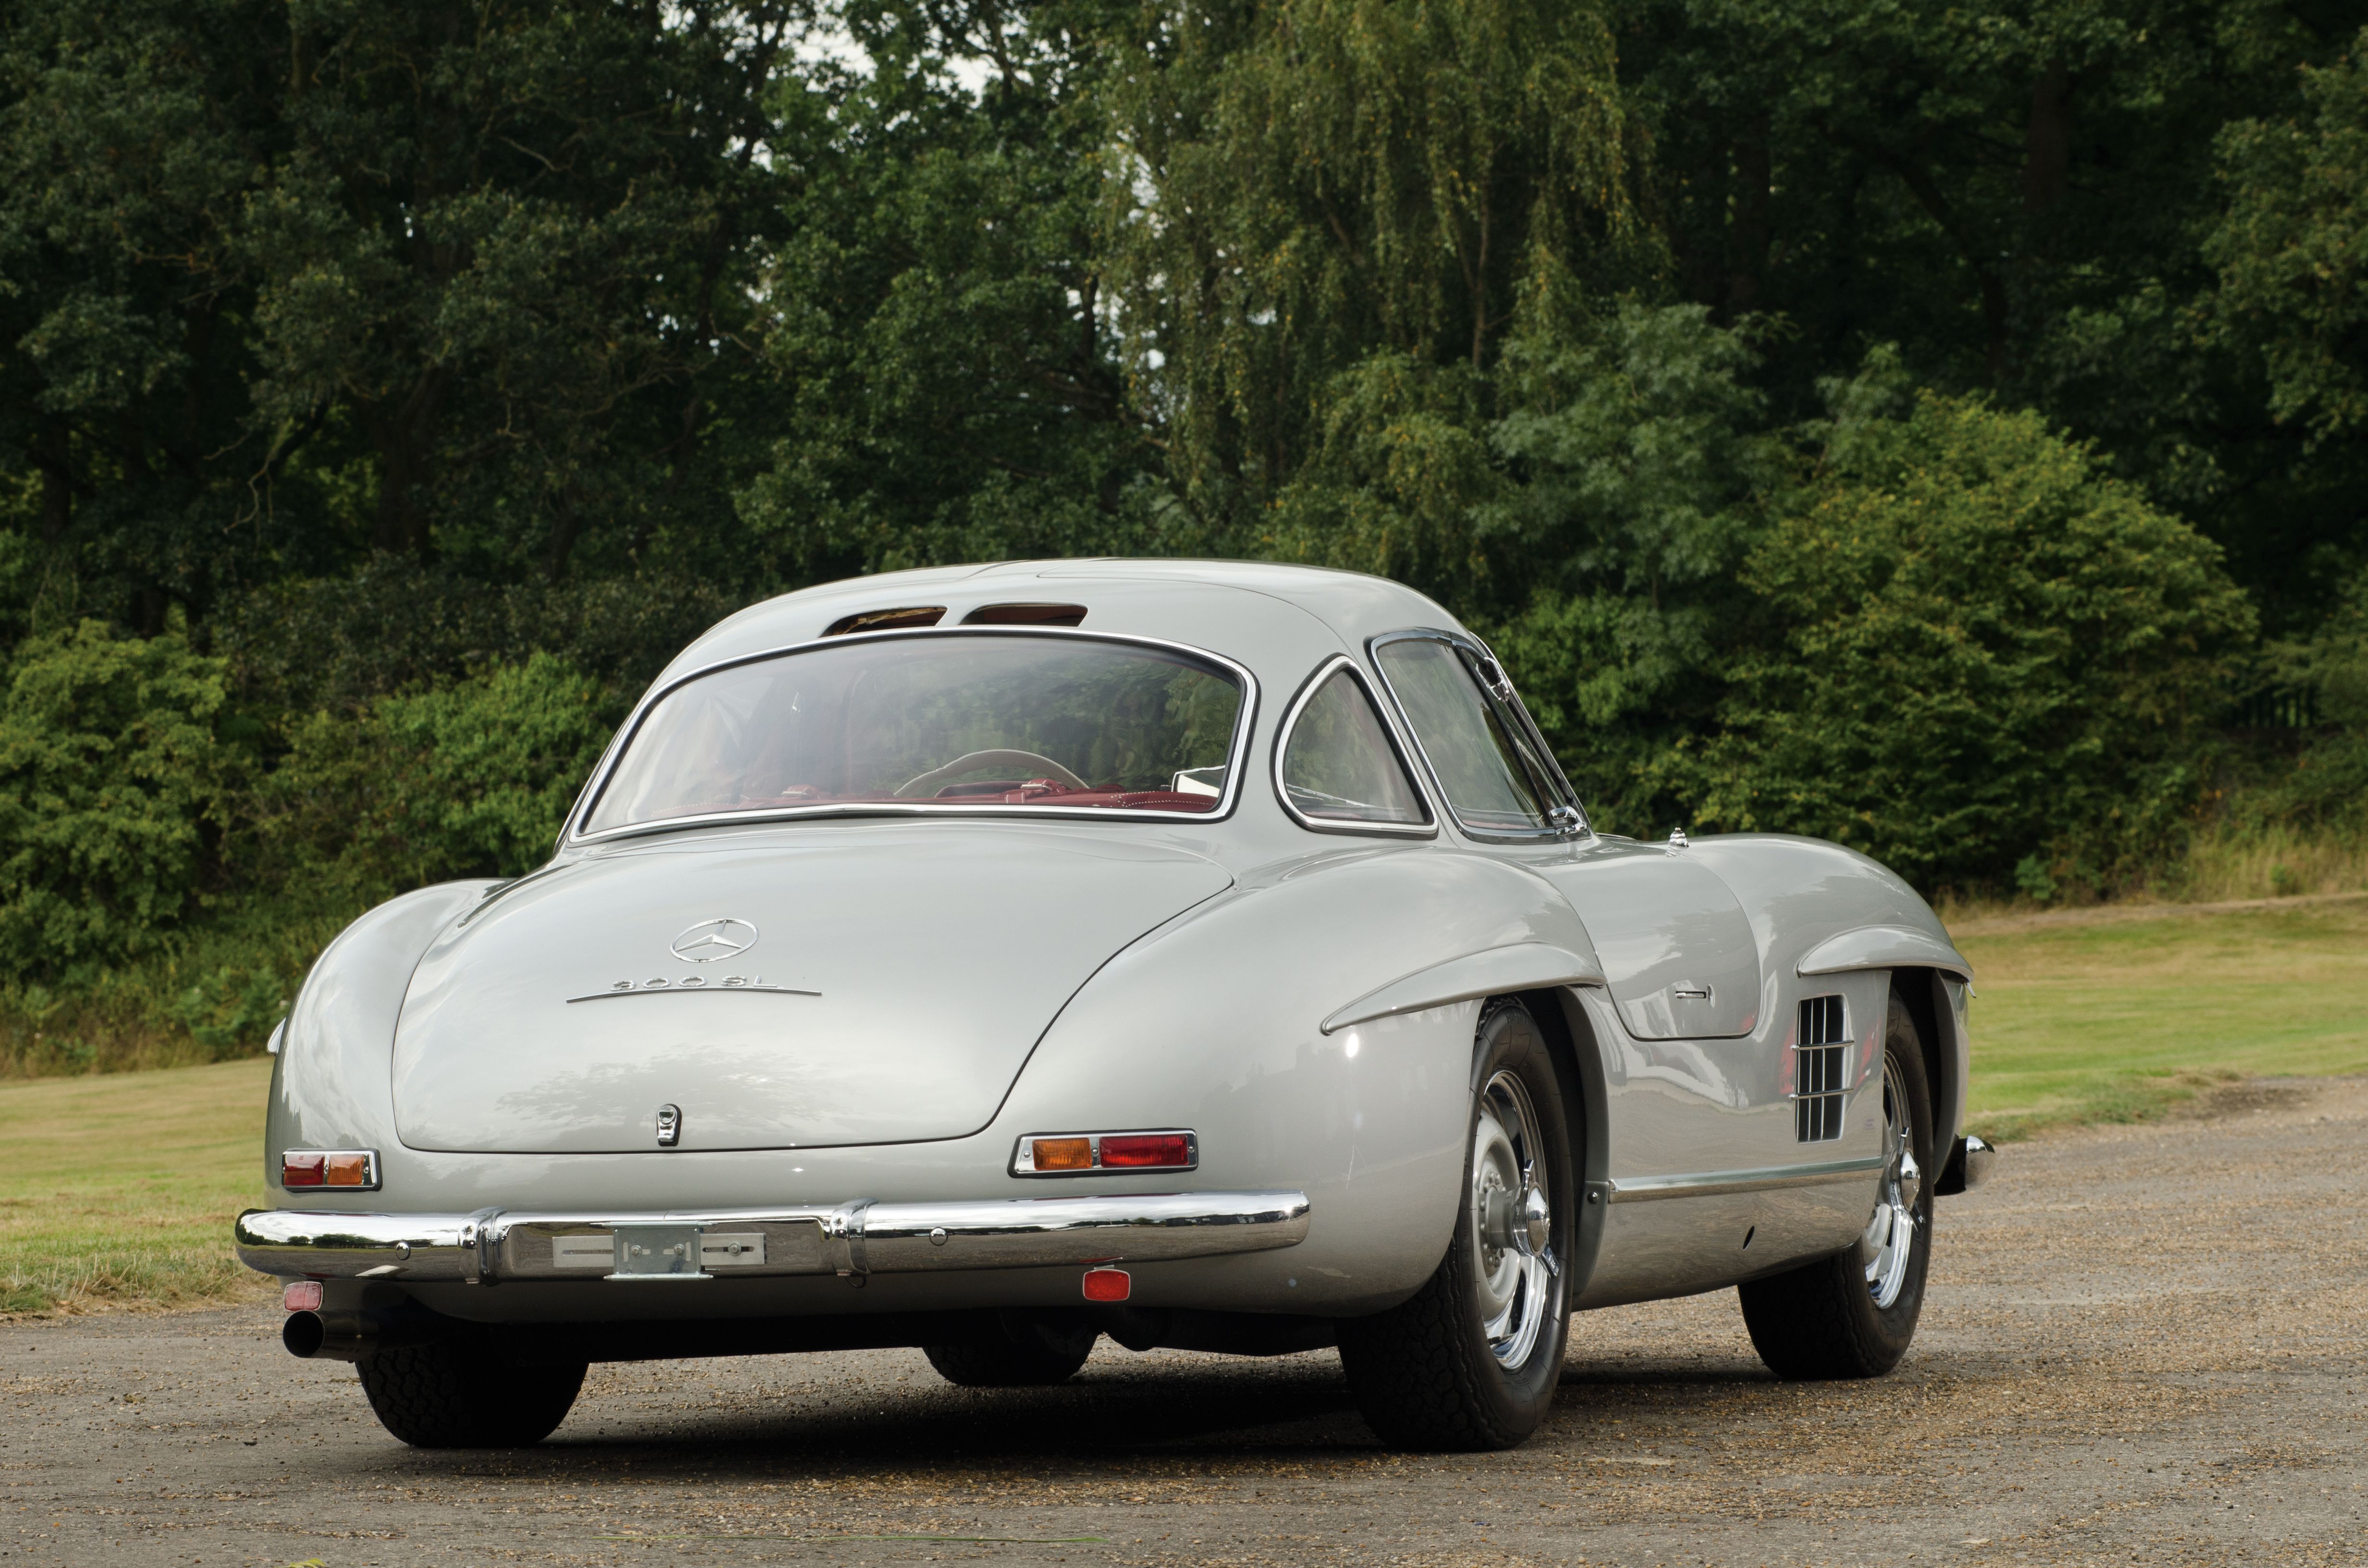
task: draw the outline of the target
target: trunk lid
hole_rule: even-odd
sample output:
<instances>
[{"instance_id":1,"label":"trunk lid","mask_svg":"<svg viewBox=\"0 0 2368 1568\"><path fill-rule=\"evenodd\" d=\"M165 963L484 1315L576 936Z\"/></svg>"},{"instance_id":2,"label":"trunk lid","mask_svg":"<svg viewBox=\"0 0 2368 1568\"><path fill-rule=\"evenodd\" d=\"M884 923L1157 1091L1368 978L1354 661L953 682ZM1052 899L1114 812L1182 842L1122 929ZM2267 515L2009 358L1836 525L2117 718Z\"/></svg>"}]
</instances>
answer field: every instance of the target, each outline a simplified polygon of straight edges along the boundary
<instances>
[{"instance_id":1,"label":"trunk lid","mask_svg":"<svg viewBox=\"0 0 2368 1568\"><path fill-rule=\"evenodd\" d=\"M1231 885L1228 874L1206 858L1157 844L993 824L931 824L898 829L839 828L700 839L617 852L570 864L507 891L438 938L417 968L395 1028L392 1080L398 1131L407 1147L462 1153L600 1153L658 1149L659 1108L678 1107L681 1150L793 1148L944 1139L972 1134L989 1121L1042 1030L1095 969L1149 929Z\"/></svg>"}]
</instances>

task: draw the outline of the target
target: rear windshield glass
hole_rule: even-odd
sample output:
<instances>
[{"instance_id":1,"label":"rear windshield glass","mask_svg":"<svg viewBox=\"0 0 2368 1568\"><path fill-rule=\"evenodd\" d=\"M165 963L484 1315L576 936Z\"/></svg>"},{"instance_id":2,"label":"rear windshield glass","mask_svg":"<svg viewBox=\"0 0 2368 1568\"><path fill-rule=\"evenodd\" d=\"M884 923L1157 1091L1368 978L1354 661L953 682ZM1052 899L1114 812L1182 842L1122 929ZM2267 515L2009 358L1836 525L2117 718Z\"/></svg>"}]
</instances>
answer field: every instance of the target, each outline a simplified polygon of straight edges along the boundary
<instances>
[{"instance_id":1,"label":"rear windshield glass","mask_svg":"<svg viewBox=\"0 0 2368 1568\"><path fill-rule=\"evenodd\" d=\"M802 651L722 670L682 685L654 706L636 731L583 826L586 833L703 814L876 805L1094 808L1207 813L1218 808L1244 692L1232 672L1180 653L1087 638L1016 634L905 637Z\"/></svg>"}]
</instances>

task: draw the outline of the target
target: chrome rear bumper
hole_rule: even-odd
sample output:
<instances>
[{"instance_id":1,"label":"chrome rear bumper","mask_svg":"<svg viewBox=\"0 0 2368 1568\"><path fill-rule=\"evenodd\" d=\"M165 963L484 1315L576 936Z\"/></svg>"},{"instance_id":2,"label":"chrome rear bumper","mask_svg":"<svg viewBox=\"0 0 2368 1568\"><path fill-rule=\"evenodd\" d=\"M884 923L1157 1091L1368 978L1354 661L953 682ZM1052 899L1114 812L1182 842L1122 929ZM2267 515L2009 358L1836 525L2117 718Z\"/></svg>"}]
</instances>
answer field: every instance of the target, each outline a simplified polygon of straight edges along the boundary
<instances>
[{"instance_id":1,"label":"chrome rear bumper","mask_svg":"<svg viewBox=\"0 0 2368 1568\"><path fill-rule=\"evenodd\" d=\"M486 1283L556 1279L664 1279L758 1276L893 1273L1156 1261L1294 1246L1309 1233L1309 1200L1300 1192L1204 1193L894 1203L858 1200L832 1207L656 1212L549 1212L487 1210L468 1215L248 1210L233 1227L238 1257L250 1268L275 1276Z\"/></svg>"}]
</instances>

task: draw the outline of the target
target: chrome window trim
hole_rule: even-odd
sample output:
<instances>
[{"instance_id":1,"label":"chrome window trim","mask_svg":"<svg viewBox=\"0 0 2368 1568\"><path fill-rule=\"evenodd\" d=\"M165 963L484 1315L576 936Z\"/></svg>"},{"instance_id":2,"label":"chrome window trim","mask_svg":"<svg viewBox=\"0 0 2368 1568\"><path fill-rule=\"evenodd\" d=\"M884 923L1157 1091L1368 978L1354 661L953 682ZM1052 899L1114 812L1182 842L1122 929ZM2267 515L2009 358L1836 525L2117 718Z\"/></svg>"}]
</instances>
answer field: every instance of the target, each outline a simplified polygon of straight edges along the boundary
<instances>
[{"instance_id":1,"label":"chrome window trim","mask_svg":"<svg viewBox=\"0 0 2368 1568\"><path fill-rule=\"evenodd\" d=\"M1357 662L1344 653L1326 657L1305 680L1286 709L1271 746L1270 778L1279 803L1295 824L1309 832L1434 839L1439 834L1439 814L1422 780L1421 771L1411 764L1392 718L1389 706L1379 699ZM1379 720L1393 757L1410 786L1426 820L1418 824L1356 822L1308 817L1293 806L1282 775L1283 762L1292 736L1304 709L1335 672L1346 669Z\"/></svg>"},{"instance_id":2,"label":"chrome window trim","mask_svg":"<svg viewBox=\"0 0 2368 1568\"><path fill-rule=\"evenodd\" d=\"M1559 795L1548 808L1566 807L1576 815L1573 824L1547 824L1531 829L1474 827L1458 814L1423 741L1381 662L1379 650L1392 642L1420 640L1437 642L1475 655L1502 669L1501 662L1483 644L1467 635L1433 628L1410 628L1375 635L1366 641L1367 654L1398 722L1420 756L1430 789L1463 836L1481 843L1517 845L1550 844L1593 834L1588 822L1560 767L1508 678L1508 704L1526 732L1522 737L1549 774L1543 781L1550 795Z\"/></svg>"},{"instance_id":3,"label":"chrome window trim","mask_svg":"<svg viewBox=\"0 0 2368 1568\"><path fill-rule=\"evenodd\" d=\"M791 820L861 817L923 818L1001 818L1209 824L1228 819L1243 796L1241 781L1258 712L1260 687L1253 672L1236 661L1200 647L1159 638L1069 628L990 625L915 628L811 639L723 659L688 671L646 693L619 730L570 812L560 846L570 848L690 828ZM819 650L837 649L875 642L979 637L1080 640L1147 648L1207 663L1233 676L1241 685L1242 701L1226 756L1227 778L1215 809L1207 812L1012 804L964 805L916 801L909 803L848 802L689 814L589 832L583 828L632 741L656 704L695 680L729 669Z\"/></svg>"}]
</instances>

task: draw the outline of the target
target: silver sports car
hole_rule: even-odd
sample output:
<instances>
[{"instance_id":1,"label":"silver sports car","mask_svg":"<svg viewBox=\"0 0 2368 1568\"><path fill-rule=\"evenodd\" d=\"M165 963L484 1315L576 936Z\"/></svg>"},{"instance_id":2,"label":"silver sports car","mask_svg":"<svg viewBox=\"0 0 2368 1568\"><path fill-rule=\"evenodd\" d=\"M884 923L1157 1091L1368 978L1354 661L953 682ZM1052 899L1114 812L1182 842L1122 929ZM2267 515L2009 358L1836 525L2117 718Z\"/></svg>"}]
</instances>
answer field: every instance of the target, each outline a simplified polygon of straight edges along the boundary
<instances>
[{"instance_id":1,"label":"silver sports car","mask_svg":"<svg viewBox=\"0 0 2368 1568\"><path fill-rule=\"evenodd\" d=\"M756 605L700 637L650 687L582 790L548 865L515 881L429 887L372 910L325 950L278 1034L265 1162L274 1206L240 1218L238 1256L284 1282L290 1350L350 1360L385 1427L425 1447L531 1444L564 1419L590 1361L902 1346L963 1385L1049 1384L1077 1372L1097 1340L1261 1356L1334 1346L1370 1425L1394 1445L1488 1449L1520 1442L1553 1399L1573 1311L1736 1286L1754 1345L1784 1378L1869 1377L1897 1362L1918 1321L1936 1198L1979 1178L1989 1151L1962 1135L1969 969L1924 901L1883 866L1824 841L1752 835L1645 842L1596 833L1491 651L1428 597L1367 575L1249 563L1096 560L913 571L837 583Z\"/></svg>"}]
</instances>

